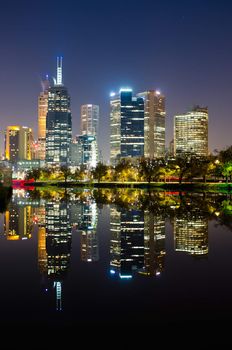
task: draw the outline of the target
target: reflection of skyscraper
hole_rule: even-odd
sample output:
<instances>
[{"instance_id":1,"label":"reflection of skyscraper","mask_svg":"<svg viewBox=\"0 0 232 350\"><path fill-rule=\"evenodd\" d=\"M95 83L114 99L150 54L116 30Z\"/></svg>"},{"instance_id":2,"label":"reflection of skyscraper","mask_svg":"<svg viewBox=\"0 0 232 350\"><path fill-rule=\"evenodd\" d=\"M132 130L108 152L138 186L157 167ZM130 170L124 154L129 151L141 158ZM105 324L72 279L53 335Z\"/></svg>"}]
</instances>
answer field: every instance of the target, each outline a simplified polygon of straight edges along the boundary
<instances>
[{"instance_id":1,"label":"reflection of skyscraper","mask_svg":"<svg viewBox=\"0 0 232 350\"><path fill-rule=\"evenodd\" d=\"M154 213L146 212L145 211L144 218L145 227L144 232L144 271L142 271L142 274L150 276L161 275L159 274L163 271L166 252L165 251L165 218L161 215L154 215Z\"/></svg>"},{"instance_id":2,"label":"reflection of skyscraper","mask_svg":"<svg viewBox=\"0 0 232 350\"><path fill-rule=\"evenodd\" d=\"M111 230L111 249L110 247L111 260L110 264L111 268L111 274L119 273L120 278L132 278L133 271L135 271L143 268L144 264L144 214L141 210L127 209L129 210L122 209L118 210L115 208L111 208L110 216Z\"/></svg>"},{"instance_id":3,"label":"reflection of skyscraper","mask_svg":"<svg viewBox=\"0 0 232 350\"><path fill-rule=\"evenodd\" d=\"M182 218L176 217L174 219L174 228L175 250L178 251L186 252L195 256L206 256L208 253L208 222L207 218L196 215L197 216L191 215L191 217L180 217Z\"/></svg>"},{"instance_id":4,"label":"reflection of skyscraper","mask_svg":"<svg viewBox=\"0 0 232 350\"><path fill-rule=\"evenodd\" d=\"M69 267L71 251L71 237L72 237L70 221L69 220L69 214L68 205L66 202L52 201L48 201L45 206L46 208L46 240L47 262L47 270L48 278L53 281L53 285L55 289L56 295L56 308L58 311L62 310L62 282L66 276Z\"/></svg>"},{"instance_id":5,"label":"reflection of skyscraper","mask_svg":"<svg viewBox=\"0 0 232 350\"><path fill-rule=\"evenodd\" d=\"M31 206L32 205L20 205L20 203L16 201L15 203L12 199L11 205L10 203L8 210L5 212L4 223L4 230L8 240L17 240L22 239L22 240L26 239L31 238L31 236L33 225L33 210Z\"/></svg>"},{"instance_id":6,"label":"reflection of skyscraper","mask_svg":"<svg viewBox=\"0 0 232 350\"><path fill-rule=\"evenodd\" d=\"M47 271L47 261L46 242L46 231L45 227L39 227L38 230L38 267L41 274L45 274Z\"/></svg>"},{"instance_id":7,"label":"reflection of skyscraper","mask_svg":"<svg viewBox=\"0 0 232 350\"><path fill-rule=\"evenodd\" d=\"M87 201L86 203L81 204L82 208L82 214L80 226L77 228L81 230L81 236L80 240L81 248L81 261L92 262L99 260L99 249L97 231L97 206L95 202L91 201Z\"/></svg>"}]
</instances>

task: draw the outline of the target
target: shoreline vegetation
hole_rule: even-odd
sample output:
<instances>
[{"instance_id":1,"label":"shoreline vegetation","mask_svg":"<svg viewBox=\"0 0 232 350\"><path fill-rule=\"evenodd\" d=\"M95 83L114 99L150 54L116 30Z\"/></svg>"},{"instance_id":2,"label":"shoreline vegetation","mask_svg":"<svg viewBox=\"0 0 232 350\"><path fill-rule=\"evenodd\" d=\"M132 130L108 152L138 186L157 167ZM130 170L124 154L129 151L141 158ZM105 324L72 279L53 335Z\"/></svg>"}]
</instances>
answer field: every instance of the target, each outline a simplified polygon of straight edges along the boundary
<instances>
[{"instance_id":1,"label":"shoreline vegetation","mask_svg":"<svg viewBox=\"0 0 232 350\"><path fill-rule=\"evenodd\" d=\"M74 187L89 188L121 188L150 189L163 191L167 190L184 191L182 190L197 191L221 191L232 192L232 183L210 183L194 182L192 183L184 182L181 184L177 183L149 182L151 183L145 182L99 182L101 183L96 182L76 181L52 181L54 182L48 181L37 181L29 183L27 187L57 187L70 188Z\"/></svg>"}]
</instances>

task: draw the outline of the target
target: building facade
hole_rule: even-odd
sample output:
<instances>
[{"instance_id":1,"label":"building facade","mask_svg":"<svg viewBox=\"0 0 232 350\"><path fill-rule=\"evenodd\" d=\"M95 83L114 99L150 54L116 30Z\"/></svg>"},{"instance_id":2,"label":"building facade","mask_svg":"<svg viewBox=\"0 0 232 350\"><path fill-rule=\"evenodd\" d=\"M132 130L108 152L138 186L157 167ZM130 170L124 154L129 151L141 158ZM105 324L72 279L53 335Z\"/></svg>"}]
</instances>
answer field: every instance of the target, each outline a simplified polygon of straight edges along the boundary
<instances>
[{"instance_id":1,"label":"building facade","mask_svg":"<svg viewBox=\"0 0 232 350\"><path fill-rule=\"evenodd\" d=\"M98 138L99 120L99 107L100 106L91 104L81 105L81 135L89 135L97 137L95 138L97 139Z\"/></svg>"},{"instance_id":2,"label":"building facade","mask_svg":"<svg viewBox=\"0 0 232 350\"><path fill-rule=\"evenodd\" d=\"M175 156L183 154L193 154L200 157L208 155L208 108L202 108L196 105L193 110L185 114L179 115L174 116L174 152Z\"/></svg>"},{"instance_id":3,"label":"building facade","mask_svg":"<svg viewBox=\"0 0 232 350\"><path fill-rule=\"evenodd\" d=\"M46 119L48 111L48 92L50 87L50 83L48 77L48 75L46 75L46 79L41 82L42 87L42 91L39 96L38 99L38 159L43 160L45 160L45 156L46 146L45 148L46 140Z\"/></svg>"},{"instance_id":4,"label":"building facade","mask_svg":"<svg viewBox=\"0 0 232 350\"><path fill-rule=\"evenodd\" d=\"M27 127L21 126L17 125L19 126L8 126L6 130L5 141L5 158L13 163L15 163L20 160L31 160L32 158L32 154L33 134L32 129Z\"/></svg>"},{"instance_id":5,"label":"building facade","mask_svg":"<svg viewBox=\"0 0 232 350\"><path fill-rule=\"evenodd\" d=\"M62 57L58 57L57 62L57 78L54 87L51 87L48 92L48 111L46 121L46 164L56 166L66 165L70 165L70 146L72 139L72 119L70 107L70 97L67 88L63 86L62 79Z\"/></svg>"},{"instance_id":6,"label":"building facade","mask_svg":"<svg viewBox=\"0 0 232 350\"><path fill-rule=\"evenodd\" d=\"M118 95L111 94L111 107L110 122L111 126L110 143L110 154L111 162L114 166L120 158L139 158L144 156L144 100L140 97L132 97L132 89L121 89Z\"/></svg>"},{"instance_id":7,"label":"building facade","mask_svg":"<svg viewBox=\"0 0 232 350\"><path fill-rule=\"evenodd\" d=\"M153 90L149 90L136 95L144 99L144 157L152 159L155 158L163 158L165 155L165 118L166 114L165 107L165 96L158 91Z\"/></svg>"}]
</instances>

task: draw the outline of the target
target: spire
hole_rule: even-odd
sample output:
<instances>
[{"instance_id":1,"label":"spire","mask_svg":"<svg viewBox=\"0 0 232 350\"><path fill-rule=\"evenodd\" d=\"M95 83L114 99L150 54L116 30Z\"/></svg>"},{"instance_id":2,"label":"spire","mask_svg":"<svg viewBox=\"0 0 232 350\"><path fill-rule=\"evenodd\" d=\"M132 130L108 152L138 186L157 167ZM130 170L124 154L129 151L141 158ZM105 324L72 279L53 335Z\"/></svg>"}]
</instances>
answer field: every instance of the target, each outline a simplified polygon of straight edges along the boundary
<instances>
[{"instance_id":1,"label":"spire","mask_svg":"<svg viewBox=\"0 0 232 350\"><path fill-rule=\"evenodd\" d=\"M63 85L62 80L62 62L63 58L62 56L58 56L57 59L57 74L56 85Z\"/></svg>"}]
</instances>

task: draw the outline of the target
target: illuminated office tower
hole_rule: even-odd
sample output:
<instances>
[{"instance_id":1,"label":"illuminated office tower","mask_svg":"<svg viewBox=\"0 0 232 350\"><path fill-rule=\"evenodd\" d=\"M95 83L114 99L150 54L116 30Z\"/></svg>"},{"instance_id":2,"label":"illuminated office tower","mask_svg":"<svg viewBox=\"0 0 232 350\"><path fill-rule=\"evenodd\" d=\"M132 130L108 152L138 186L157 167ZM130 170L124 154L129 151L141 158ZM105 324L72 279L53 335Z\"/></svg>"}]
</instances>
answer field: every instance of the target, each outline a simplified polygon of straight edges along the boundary
<instances>
[{"instance_id":1,"label":"illuminated office tower","mask_svg":"<svg viewBox=\"0 0 232 350\"><path fill-rule=\"evenodd\" d=\"M80 225L78 226L78 230L81 230L80 244L81 246L81 260L87 262L93 262L99 260L99 245L97 231L97 223L98 219L97 212L97 206L95 202L91 201L88 201L82 204L82 212Z\"/></svg>"},{"instance_id":2,"label":"illuminated office tower","mask_svg":"<svg viewBox=\"0 0 232 350\"><path fill-rule=\"evenodd\" d=\"M180 217L174 217L174 230L175 250L177 251L186 252L194 256L207 256L208 252L208 219L196 213L189 216L178 218Z\"/></svg>"},{"instance_id":3,"label":"illuminated office tower","mask_svg":"<svg viewBox=\"0 0 232 350\"><path fill-rule=\"evenodd\" d=\"M61 312L62 308L62 284L67 274L68 268L69 270L71 251L71 243L72 235L70 222L69 217L69 207L68 203L57 200L52 201L47 201L45 205L46 213L46 241L47 263L47 273L48 279L52 282L55 291L56 299L56 310Z\"/></svg>"},{"instance_id":4,"label":"illuminated office tower","mask_svg":"<svg viewBox=\"0 0 232 350\"><path fill-rule=\"evenodd\" d=\"M122 158L139 158L144 156L144 102L142 97L132 97L132 89L121 89L118 95L111 93L111 98L110 129L111 127L110 136L110 156L111 164L114 165Z\"/></svg>"},{"instance_id":5,"label":"illuminated office tower","mask_svg":"<svg viewBox=\"0 0 232 350\"><path fill-rule=\"evenodd\" d=\"M91 104L81 105L81 135L86 135L95 136L97 140L98 137L99 119L99 107L100 106Z\"/></svg>"},{"instance_id":6,"label":"illuminated office tower","mask_svg":"<svg viewBox=\"0 0 232 350\"><path fill-rule=\"evenodd\" d=\"M191 153L199 157L208 155L208 108L202 108L196 105L193 110L185 114L179 115L174 116L174 151L175 155L187 154Z\"/></svg>"},{"instance_id":7,"label":"illuminated office tower","mask_svg":"<svg viewBox=\"0 0 232 350\"><path fill-rule=\"evenodd\" d=\"M70 161L70 146L72 139L72 120L70 108L70 97L67 88L63 85L62 76L62 57L57 57L57 78L54 86L49 88L48 93L48 111L46 121L46 163L49 165L59 166L64 165L69 165Z\"/></svg>"},{"instance_id":8,"label":"illuminated office tower","mask_svg":"<svg viewBox=\"0 0 232 350\"><path fill-rule=\"evenodd\" d=\"M115 208L110 208L110 229L111 233L110 254L111 258L110 263L110 273L113 275L118 274L120 278L132 278L133 272L138 271L144 267L144 213L140 210L136 210L132 209L128 210L123 210L125 209L118 210Z\"/></svg>"},{"instance_id":9,"label":"illuminated office tower","mask_svg":"<svg viewBox=\"0 0 232 350\"><path fill-rule=\"evenodd\" d=\"M141 271L142 274L148 276L157 276L161 274L164 268L165 257L166 253L165 246L165 219L162 214L158 215L153 215L155 214L146 211L144 214L144 270Z\"/></svg>"},{"instance_id":10,"label":"illuminated office tower","mask_svg":"<svg viewBox=\"0 0 232 350\"><path fill-rule=\"evenodd\" d=\"M27 127L16 125L18 126L8 126L6 130L5 141L5 158L13 163L15 163L20 160L30 160L32 159L32 155L33 137L32 129Z\"/></svg>"},{"instance_id":11,"label":"illuminated office tower","mask_svg":"<svg viewBox=\"0 0 232 350\"><path fill-rule=\"evenodd\" d=\"M46 75L46 79L42 80L41 84L42 86L42 92L40 92L40 94L38 98L38 159L36 156L36 159L45 160L45 154L46 146L45 148L46 138L46 119L48 111L48 92L50 87L50 83L48 77L48 75Z\"/></svg>"},{"instance_id":12,"label":"illuminated office tower","mask_svg":"<svg viewBox=\"0 0 232 350\"><path fill-rule=\"evenodd\" d=\"M166 114L165 109L165 97L158 91L151 90L140 93L136 95L144 99L144 156L151 159L156 158L161 158L165 156L165 118Z\"/></svg>"}]
</instances>

